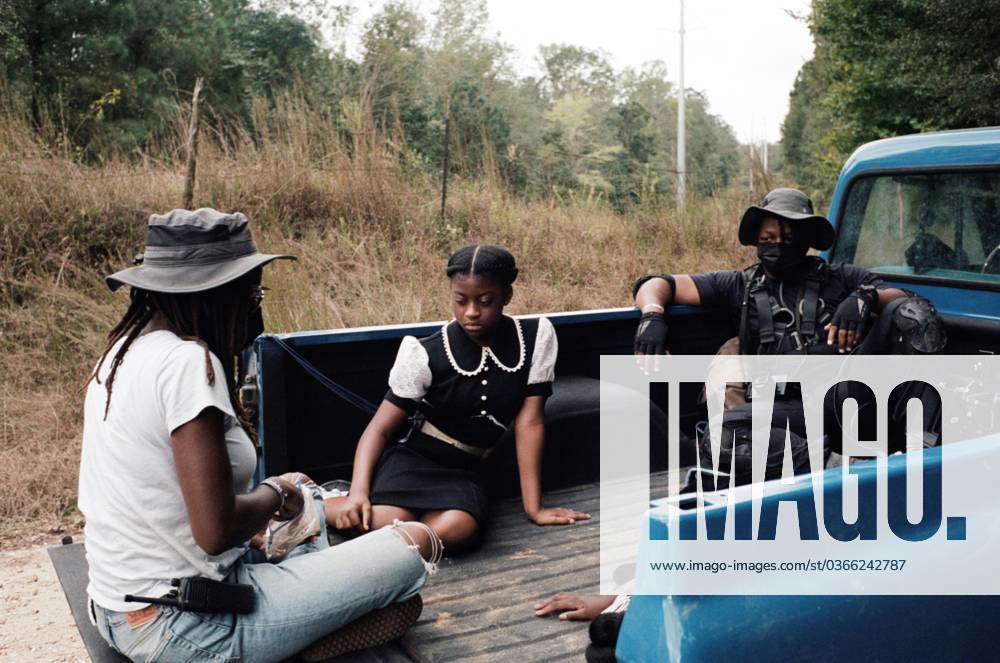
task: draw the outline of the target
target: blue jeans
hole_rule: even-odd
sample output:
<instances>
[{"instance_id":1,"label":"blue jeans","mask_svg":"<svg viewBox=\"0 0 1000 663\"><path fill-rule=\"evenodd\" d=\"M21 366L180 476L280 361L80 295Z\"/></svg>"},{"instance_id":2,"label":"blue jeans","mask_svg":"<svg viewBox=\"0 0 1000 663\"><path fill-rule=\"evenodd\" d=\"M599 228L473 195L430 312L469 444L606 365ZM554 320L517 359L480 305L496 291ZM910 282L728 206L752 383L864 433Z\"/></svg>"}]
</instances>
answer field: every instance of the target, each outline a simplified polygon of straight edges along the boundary
<instances>
[{"instance_id":1,"label":"blue jeans","mask_svg":"<svg viewBox=\"0 0 1000 663\"><path fill-rule=\"evenodd\" d=\"M420 590L429 575L423 559L391 525L330 548L327 543L325 525L317 541L299 545L281 563L251 563L244 558L238 560L225 580L254 586L257 604L253 613L242 615L183 612L169 606L157 606L158 614L146 623L132 629L123 613L106 610L92 603L96 625L103 638L117 651L132 660L172 662L205 661L230 662L279 661L296 654L321 637L375 609L410 598Z\"/></svg>"}]
</instances>

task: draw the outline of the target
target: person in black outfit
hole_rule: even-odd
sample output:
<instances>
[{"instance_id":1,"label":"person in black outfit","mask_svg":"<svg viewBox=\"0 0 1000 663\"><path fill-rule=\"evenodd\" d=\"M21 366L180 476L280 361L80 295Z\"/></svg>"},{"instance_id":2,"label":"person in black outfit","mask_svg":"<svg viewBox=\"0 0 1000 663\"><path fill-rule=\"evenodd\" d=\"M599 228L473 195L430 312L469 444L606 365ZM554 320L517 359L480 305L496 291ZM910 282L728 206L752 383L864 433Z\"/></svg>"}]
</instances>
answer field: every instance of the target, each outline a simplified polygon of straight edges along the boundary
<instances>
[{"instance_id":1,"label":"person in black outfit","mask_svg":"<svg viewBox=\"0 0 1000 663\"><path fill-rule=\"evenodd\" d=\"M488 458L509 428L514 429L523 505L527 517L538 525L564 525L591 518L588 514L565 508L544 508L540 501L540 475L544 433L543 411L546 398L551 395L558 341L548 318L519 319L503 315L503 307L510 302L517 271L513 255L498 246L472 245L452 254L445 271L450 279L453 319L427 338L404 337L389 376L389 390L358 444L349 495L326 500L326 521L339 529L371 530L399 520L419 520L431 526L448 549L460 548L474 537L487 516L488 502L482 474L483 461ZM409 426L399 442L390 443L408 421Z\"/></svg>"},{"instance_id":2,"label":"person in black outfit","mask_svg":"<svg viewBox=\"0 0 1000 663\"><path fill-rule=\"evenodd\" d=\"M761 205L748 208L740 223L739 238L742 245L756 245L759 262L748 269L697 274L651 275L639 279L633 289L636 305L643 313L636 337L636 355L662 355L667 345L666 307L676 303L730 310L740 337L741 352L745 354L781 354L874 353L886 350L888 338L875 339L869 332L870 319L894 301L910 294L902 290L885 286L879 278L858 265L830 264L820 257L808 255L808 249L826 250L833 245L835 230L826 218L813 213L812 202L799 190L783 188L768 193Z\"/></svg>"},{"instance_id":3,"label":"person in black outfit","mask_svg":"<svg viewBox=\"0 0 1000 663\"><path fill-rule=\"evenodd\" d=\"M675 303L729 310L738 333L739 354L851 354L930 353L942 351L946 341L943 324L931 302L904 290L888 287L875 275L856 265L830 264L818 256L807 255L810 248L825 250L832 247L836 231L827 219L814 213L811 201L799 190L783 188L770 191L761 204L747 208L739 227L740 243L757 247L759 263L740 271L722 271L699 274L651 275L639 279L633 289L636 305L642 313L635 340L635 352L648 369L649 357L665 353L667 342L666 307ZM745 403L732 410L729 420L736 429L737 483L744 483L750 476L741 473L740 466L748 467L749 458L743 458L739 449L749 450L750 405ZM803 421L799 426L789 425L795 471L809 471ZM766 479L779 476L784 431L775 429L772 441L778 441L773 465L769 462ZM834 401L841 402L850 394L842 393L827 400L829 410L835 412ZM839 436L836 432L827 442L839 451ZM889 440L890 452L900 445L900 440ZM935 413L924 411L932 419Z\"/></svg>"}]
</instances>

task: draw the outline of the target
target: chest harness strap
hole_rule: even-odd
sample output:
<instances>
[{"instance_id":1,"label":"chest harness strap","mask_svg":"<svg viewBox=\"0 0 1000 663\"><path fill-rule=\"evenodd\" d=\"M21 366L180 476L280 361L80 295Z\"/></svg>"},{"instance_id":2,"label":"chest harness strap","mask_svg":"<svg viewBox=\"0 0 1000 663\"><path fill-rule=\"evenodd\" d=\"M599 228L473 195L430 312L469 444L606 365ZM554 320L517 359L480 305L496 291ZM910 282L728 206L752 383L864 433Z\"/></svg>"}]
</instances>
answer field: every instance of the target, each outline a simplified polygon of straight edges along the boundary
<instances>
[{"instance_id":1,"label":"chest harness strap","mask_svg":"<svg viewBox=\"0 0 1000 663\"><path fill-rule=\"evenodd\" d=\"M807 278L803 295L798 304L798 329L791 334L797 352L805 353L808 347L815 342L817 331L817 314L820 309L825 307L819 297L819 293L822 282L823 269L822 262L820 267Z\"/></svg>"},{"instance_id":2,"label":"chest harness strap","mask_svg":"<svg viewBox=\"0 0 1000 663\"><path fill-rule=\"evenodd\" d=\"M814 344L818 330L817 316L822 314L826 303L818 296L826 273L825 262L817 260L815 269L807 276L803 294L797 305L790 308L786 306L782 296L777 301L765 286L765 275L760 264L747 268L743 273L746 285L742 302L739 330L742 353L750 347L748 312L751 297L757 312L759 335L757 354L782 353L784 338L789 327L794 328L788 335L792 340L794 352L806 353L809 346Z\"/></svg>"},{"instance_id":3,"label":"chest harness strap","mask_svg":"<svg viewBox=\"0 0 1000 663\"><path fill-rule=\"evenodd\" d=\"M747 268L743 272L743 277L745 285L741 306L741 311L738 335L740 340L740 352L744 354L749 354L750 342L749 335L748 312L752 286L759 277L762 285L762 267L758 264Z\"/></svg>"}]
</instances>

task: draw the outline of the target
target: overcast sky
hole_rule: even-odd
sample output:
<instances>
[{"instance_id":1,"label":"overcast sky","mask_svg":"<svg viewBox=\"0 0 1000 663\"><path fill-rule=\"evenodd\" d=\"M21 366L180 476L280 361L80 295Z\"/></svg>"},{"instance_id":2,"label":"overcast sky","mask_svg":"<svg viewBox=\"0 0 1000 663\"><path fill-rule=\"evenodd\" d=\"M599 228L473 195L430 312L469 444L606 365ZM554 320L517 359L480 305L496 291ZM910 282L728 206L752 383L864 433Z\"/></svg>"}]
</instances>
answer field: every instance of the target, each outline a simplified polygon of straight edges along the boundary
<instances>
[{"instance_id":1,"label":"overcast sky","mask_svg":"<svg viewBox=\"0 0 1000 663\"><path fill-rule=\"evenodd\" d=\"M810 0L685 0L685 86L706 93L712 110L730 124L741 142L780 139L780 126L787 110L788 96L799 67L811 57L813 46L806 24L789 16L786 9L800 15L807 14ZM488 0L492 31L515 48L520 73L538 73L537 54L539 45L562 42L605 51L616 69L658 59L666 61L670 78L677 83L679 68L679 0ZM354 30L355 40L361 26L382 4L382 0L352 0L357 10ZM435 0L417 0L416 5L429 15L436 5Z\"/></svg>"}]
</instances>

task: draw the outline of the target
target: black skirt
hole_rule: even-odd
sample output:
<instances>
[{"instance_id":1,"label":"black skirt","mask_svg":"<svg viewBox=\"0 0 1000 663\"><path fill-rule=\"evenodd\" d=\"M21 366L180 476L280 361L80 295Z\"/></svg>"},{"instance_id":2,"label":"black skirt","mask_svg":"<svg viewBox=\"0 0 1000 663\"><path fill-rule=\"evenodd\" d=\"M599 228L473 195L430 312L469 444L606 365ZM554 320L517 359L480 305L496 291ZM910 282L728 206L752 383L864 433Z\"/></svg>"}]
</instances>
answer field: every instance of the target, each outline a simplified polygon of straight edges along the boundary
<instances>
[{"instance_id":1,"label":"black skirt","mask_svg":"<svg viewBox=\"0 0 1000 663\"><path fill-rule=\"evenodd\" d=\"M387 448L383 453L376 468L369 499L372 505L391 505L419 512L456 509L468 512L481 527L488 514L488 499L481 474L474 469L456 468L442 463L416 451L405 444L396 443Z\"/></svg>"}]
</instances>

